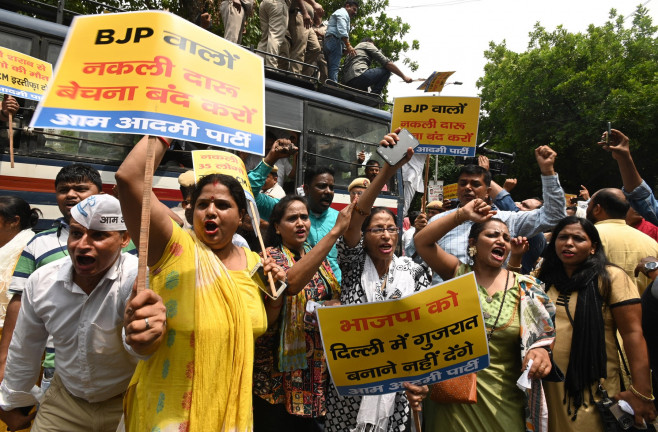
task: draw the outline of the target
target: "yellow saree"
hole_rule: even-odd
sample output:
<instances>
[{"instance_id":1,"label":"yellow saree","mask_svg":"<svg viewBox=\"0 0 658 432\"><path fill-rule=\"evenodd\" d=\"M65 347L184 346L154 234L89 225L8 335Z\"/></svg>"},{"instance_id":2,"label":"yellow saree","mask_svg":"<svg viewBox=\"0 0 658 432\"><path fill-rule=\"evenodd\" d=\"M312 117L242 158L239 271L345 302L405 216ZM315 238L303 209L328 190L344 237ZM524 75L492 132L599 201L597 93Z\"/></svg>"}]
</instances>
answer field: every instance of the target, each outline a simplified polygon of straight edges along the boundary
<instances>
[{"instance_id":1,"label":"yellow saree","mask_svg":"<svg viewBox=\"0 0 658 432\"><path fill-rule=\"evenodd\" d=\"M252 376L254 335L264 332L266 325L265 310L255 284L245 277L239 277L239 286L234 279L237 272L229 272L211 250L197 239L193 233L184 231L174 224L174 231L161 260L152 267L150 275L151 287L162 297L167 309L167 335L160 347L148 360L139 363L130 384L124 403L127 432L195 432L208 431L243 432L252 430ZM257 255L245 249L249 268L259 259ZM194 286L194 297L190 294Z\"/></svg>"}]
</instances>

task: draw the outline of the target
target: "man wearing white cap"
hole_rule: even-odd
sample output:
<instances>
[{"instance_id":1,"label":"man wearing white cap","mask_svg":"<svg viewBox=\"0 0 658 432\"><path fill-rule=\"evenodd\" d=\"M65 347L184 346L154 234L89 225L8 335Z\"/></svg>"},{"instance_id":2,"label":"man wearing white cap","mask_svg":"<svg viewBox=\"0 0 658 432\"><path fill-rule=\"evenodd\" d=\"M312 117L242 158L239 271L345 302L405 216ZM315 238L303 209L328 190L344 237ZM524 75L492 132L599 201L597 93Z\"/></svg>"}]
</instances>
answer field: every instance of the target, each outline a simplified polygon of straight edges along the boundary
<instances>
[{"instance_id":1,"label":"man wearing white cap","mask_svg":"<svg viewBox=\"0 0 658 432\"><path fill-rule=\"evenodd\" d=\"M37 416L31 431L115 431L122 415L122 400L139 357L148 354L150 345L164 335L166 310L160 298L149 289L135 296L132 289L137 273L137 258L120 251L131 241L126 229L118 200L110 195L92 195L71 209L70 231L67 244L69 256L39 268L27 279L17 324L10 347L4 379L0 385L0 418L13 430L23 429ZM41 400L40 390L34 386L40 371L40 360L49 334L53 336L57 350L55 375L49 388ZM20 408L35 405L38 400L40 404L37 414L26 415ZM122 340L122 328L125 324L126 344Z\"/></svg>"}]
</instances>

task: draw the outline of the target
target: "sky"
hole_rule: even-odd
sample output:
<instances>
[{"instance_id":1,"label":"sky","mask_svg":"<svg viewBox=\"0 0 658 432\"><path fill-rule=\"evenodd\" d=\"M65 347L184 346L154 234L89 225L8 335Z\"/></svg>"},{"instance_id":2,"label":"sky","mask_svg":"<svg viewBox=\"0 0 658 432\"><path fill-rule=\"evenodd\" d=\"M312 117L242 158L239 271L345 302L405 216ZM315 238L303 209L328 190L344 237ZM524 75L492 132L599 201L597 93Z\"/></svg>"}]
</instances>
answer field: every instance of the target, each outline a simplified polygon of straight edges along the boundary
<instances>
[{"instance_id":1,"label":"sky","mask_svg":"<svg viewBox=\"0 0 658 432\"><path fill-rule=\"evenodd\" d=\"M478 96L476 81L484 75L485 58L483 53L488 49L490 41L500 43L505 40L508 49L517 52L527 51L529 35L537 21L548 31L553 31L559 24L572 33L585 32L590 24L600 26L608 20L610 10L614 8L626 18L625 27L631 27L632 15L640 3L648 9L654 24L658 24L658 0L556 0L548 1L526 0L389 0L388 16L399 16L412 27L406 38L409 43L416 38L420 43L420 50L406 54L419 63L419 69L413 73L403 65L398 64L405 73L413 78L426 78L434 71L456 71L447 82L459 81L463 85L446 85L441 96ZM422 96L423 92L416 90L420 82L407 84L393 74L389 84L389 98L408 96Z\"/></svg>"}]
</instances>

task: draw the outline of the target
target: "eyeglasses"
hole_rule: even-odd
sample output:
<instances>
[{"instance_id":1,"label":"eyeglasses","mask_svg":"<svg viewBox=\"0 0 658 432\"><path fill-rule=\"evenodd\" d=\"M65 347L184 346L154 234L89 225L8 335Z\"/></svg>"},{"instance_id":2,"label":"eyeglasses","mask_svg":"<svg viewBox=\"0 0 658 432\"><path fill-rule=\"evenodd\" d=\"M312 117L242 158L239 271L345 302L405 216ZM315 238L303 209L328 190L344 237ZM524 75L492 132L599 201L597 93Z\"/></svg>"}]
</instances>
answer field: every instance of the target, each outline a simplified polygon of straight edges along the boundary
<instances>
[{"instance_id":1,"label":"eyeglasses","mask_svg":"<svg viewBox=\"0 0 658 432\"><path fill-rule=\"evenodd\" d=\"M375 235L380 235L384 233L384 231L388 232L390 234L398 234L399 232L399 228L397 227L390 227L384 228L380 227L376 227L374 228L366 229L365 231L371 233Z\"/></svg>"}]
</instances>

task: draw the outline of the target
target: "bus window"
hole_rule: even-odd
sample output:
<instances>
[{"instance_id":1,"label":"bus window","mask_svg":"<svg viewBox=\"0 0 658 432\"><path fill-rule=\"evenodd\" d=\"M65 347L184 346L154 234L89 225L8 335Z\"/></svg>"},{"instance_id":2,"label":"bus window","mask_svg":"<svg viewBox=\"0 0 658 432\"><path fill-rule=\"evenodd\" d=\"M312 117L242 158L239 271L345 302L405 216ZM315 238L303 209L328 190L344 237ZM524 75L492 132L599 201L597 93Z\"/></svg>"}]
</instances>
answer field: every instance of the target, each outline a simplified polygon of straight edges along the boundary
<instances>
[{"instance_id":1,"label":"bus window","mask_svg":"<svg viewBox=\"0 0 658 432\"><path fill-rule=\"evenodd\" d=\"M346 189L354 178L363 175L363 167L357 166L357 156L360 151L366 151L366 161L370 158L382 163L381 158L375 152L378 143L388 131L389 125L353 115L339 112L308 104L306 114L306 130L308 139L304 154L305 158L305 166L329 165L335 172L335 186L339 189ZM389 192L397 195L397 188L393 182L389 187Z\"/></svg>"},{"instance_id":2,"label":"bus window","mask_svg":"<svg viewBox=\"0 0 658 432\"><path fill-rule=\"evenodd\" d=\"M56 42L46 39L45 42L47 46L45 55L46 61L52 64L53 68L55 68L59 54L62 48L61 42Z\"/></svg>"},{"instance_id":3,"label":"bus window","mask_svg":"<svg viewBox=\"0 0 658 432\"><path fill-rule=\"evenodd\" d=\"M35 154L48 155L56 158L89 160L94 160L119 164L127 155L131 149L138 135L93 133L76 131L69 131L54 129L44 129L43 139L39 139Z\"/></svg>"},{"instance_id":4,"label":"bus window","mask_svg":"<svg viewBox=\"0 0 658 432\"><path fill-rule=\"evenodd\" d=\"M0 46L29 55L32 49L33 39L30 37L21 36L13 33L9 33L2 31L4 32L0 32Z\"/></svg>"}]
</instances>

